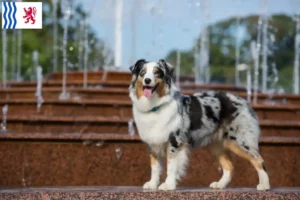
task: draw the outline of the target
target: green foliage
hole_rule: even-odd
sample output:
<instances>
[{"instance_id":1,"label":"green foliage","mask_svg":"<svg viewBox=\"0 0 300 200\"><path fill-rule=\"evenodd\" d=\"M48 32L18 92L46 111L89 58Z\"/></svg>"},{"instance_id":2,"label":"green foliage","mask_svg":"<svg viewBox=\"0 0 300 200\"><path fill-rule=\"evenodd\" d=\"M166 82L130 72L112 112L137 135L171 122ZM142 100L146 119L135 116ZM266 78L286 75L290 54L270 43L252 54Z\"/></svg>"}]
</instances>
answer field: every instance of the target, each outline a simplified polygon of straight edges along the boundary
<instances>
[{"instance_id":1,"label":"green foliage","mask_svg":"<svg viewBox=\"0 0 300 200\"><path fill-rule=\"evenodd\" d=\"M36 49L39 53L39 63L43 70L43 75L53 71L53 33L52 10L52 0L43 0L43 29L36 29L34 30L22 29L22 64L21 75L26 81L35 77L35 71L32 60L32 54ZM75 5L74 1L71 1L73 10L71 11L73 12L68 25L68 40L67 46L68 62L72 64L74 67L67 70L77 69L81 69L83 68L82 64L78 65L79 44L78 40L79 36L79 30L80 24L88 14L83 9L82 5L80 4ZM103 54L104 42L96 37L95 33L88 24L88 35L90 52L89 55L89 66L93 66L97 65L98 69L104 65L104 60L105 56ZM63 26L63 16L59 4L57 13L58 17L58 69L62 70L62 48ZM18 43L12 41L13 30L7 30L7 40L8 62L7 69L8 80L11 79L11 73L12 64L17 61L16 54L13 58L12 50L12 46ZM0 61L2 66L2 55ZM2 78L2 69L0 74ZM2 44L2 37L1 42Z\"/></svg>"},{"instance_id":2,"label":"green foliage","mask_svg":"<svg viewBox=\"0 0 300 200\"><path fill-rule=\"evenodd\" d=\"M211 82L217 82L234 84L235 74L235 46L237 26L236 25L236 18L231 18L212 25L209 27L210 47L210 60ZM279 85L283 86L286 91L291 91L292 83L292 68L294 57L295 24L295 21L289 16L281 14L272 16L269 21L271 27L275 28L275 39L273 51L275 60L279 74ZM239 28L243 29L245 33L240 45L240 63L246 63L253 67L253 61L251 55L250 45L251 41L255 41L257 36L257 32L258 16L248 16L240 20ZM182 58L181 65L181 71L183 75L193 75L194 62L193 55L193 47L188 51L182 52L181 57ZM176 60L176 50L171 50L166 57L166 60L174 64ZM199 49L200 39L200 35L195 42L196 49Z\"/></svg>"}]
</instances>

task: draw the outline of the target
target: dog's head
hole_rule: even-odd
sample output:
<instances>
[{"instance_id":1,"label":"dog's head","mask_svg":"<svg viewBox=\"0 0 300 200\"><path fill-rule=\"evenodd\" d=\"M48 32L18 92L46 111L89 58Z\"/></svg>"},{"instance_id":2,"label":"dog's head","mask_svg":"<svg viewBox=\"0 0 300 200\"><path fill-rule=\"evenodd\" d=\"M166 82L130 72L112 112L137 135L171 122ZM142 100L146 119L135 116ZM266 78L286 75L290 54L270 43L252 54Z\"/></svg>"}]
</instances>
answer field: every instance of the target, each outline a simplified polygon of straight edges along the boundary
<instances>
[{"instance_id":1,"label":"dog's head","mask_svg":"<svg viewBox=\"0 0 300 200\"><path fill-rule=\"evenodd\" d=\"M155 93L160 97L167 95L172 85L173 74L174 70L173 66L166 62L162 59L157 62L148 62L144 59L139 59L134 65L130 67L130 71L131 71L133 76L131 85L132 89L136 89L137 98L141 98L143 96L147 98L151 98Z\"/></svg>"}]
</instances>

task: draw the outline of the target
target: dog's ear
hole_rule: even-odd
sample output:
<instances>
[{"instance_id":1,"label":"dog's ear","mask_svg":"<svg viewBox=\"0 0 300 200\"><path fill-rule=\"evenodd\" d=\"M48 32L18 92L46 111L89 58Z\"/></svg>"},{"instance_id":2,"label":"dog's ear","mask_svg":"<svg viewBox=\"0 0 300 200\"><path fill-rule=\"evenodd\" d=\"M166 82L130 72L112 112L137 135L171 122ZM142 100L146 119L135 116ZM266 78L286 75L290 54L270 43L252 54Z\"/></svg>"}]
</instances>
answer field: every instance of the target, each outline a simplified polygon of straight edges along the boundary
<instances>
[{"instance_id":1,"label":"dog's ear","mask_svg":"<svg viewBox=\"0 0 300 200\"><path fill-rule=\"evenodd\" d=\"M171 64L166 62L164 59L160 59L159 62L166 70L166 74L172 77L173 77L174 69L174 68Z\"/></svg>"},{"instance_id":2,"label":"dog's ear","mask_svg":"<svg viewBox=\"0 0 300 200\"><path fill-rule=\"evenodd\" d=\"M143 66L146 62L146 60L144 59L139 59L134 65L130 67L130 70L132 74L138 74L142 68Z\"/></svg>"}]
</instances>

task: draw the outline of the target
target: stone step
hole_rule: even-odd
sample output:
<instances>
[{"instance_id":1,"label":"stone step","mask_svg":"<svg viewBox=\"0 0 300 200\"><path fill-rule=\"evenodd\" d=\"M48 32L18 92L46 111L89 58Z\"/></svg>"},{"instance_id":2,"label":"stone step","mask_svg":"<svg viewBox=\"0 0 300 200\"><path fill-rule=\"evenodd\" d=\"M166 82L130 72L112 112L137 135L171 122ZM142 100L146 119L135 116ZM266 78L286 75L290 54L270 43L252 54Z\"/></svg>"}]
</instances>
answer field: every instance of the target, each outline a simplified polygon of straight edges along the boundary
<instances>
[{"instance_id":1,"label":"stone step","mask_svg":"<svg viewBox=\"0 0 300 200\"><path fill-rule=\"evenodd\" d=\"M141 142L137 136L131 136L119 134L97 134L93 133L81 134L66 133L62 134L28 133L29 134L18 133L14 134L0 134L0 183L1 187L57 186L64 186L68 185L77 186L105 186L109 185L118 186L128 185L137 186L141 186L150 178L150 163L147 145ZM300 171L297 170L300 164L299 156L300 146L300 137L260 137L260 152L263 157L269 174L272 187L299 187L300 183L299 181ZM191 152L189 165L186 176L180 181L179 186L207 187L210 183L219 179L222 174L218 169L219 165L215 158L208 148L200 148ZM233 164L235 168L232 181L228 187L248 187L255 188L258 183L258 180L256 172L249 162L232 154ZM161 178L164 179L166 175L165 170ZM74 192L82 191L74 189ZM268 194L270 192L260 192ZM3 187L0 191L3 192Z\"/></svg>"},{"instance_id":2,"label":"stone step","mask_svg":"<svg viewBox=\"0 0 300 200\"><path fill-rule=\"evenodd\" d=\"M127 100L60 100L45 100L42 105L40 109L39 113L37 113L37 99L17 99L15 100L0 100L0 107L4 106L5 104L9 105L8 115L33 115L62 116L92 116L115 117L132 117L132 105L131 101ZM267 105L257 104L253 106L260 120L300 120L300 106L292 105Z\"/></svg>"},{"instance_id":3,"label":"stone step","mask_svg":"<svg viewBox=\"0 0 300 200\"><path fill-rule=\"evenodd\" d=\"M275 188L268 192L259 192L252 188L231 188L223 190L213 190L208 188L190 187L179 188L175 191L169 191L165 192L159 191L144 191L141 187L127 186L122 186L118 187L114 186L104 186L100 187L92 186L88 187L46 187L40 188L36 187L22 188L7 188L0 191L0 198L5 200L16 199L32 200L33 199L75 199L79 200L92 199L106 199L104 200L126 199L130 200L135 199L143 200L150 199L170 199L174 200L197 199L216 199L220 200L235 199L239 199L242 197L243 200L280 200L278 199L292 200L300 198L300 188Z\"/></svg>"},{"instance_id":4,"label":"stone step","mask_svg":"<svg viewBox=\"0 0 300 200\"><path fill-rule=\"evenodd\" d=\"M30 115L26 116L22 115L7 115L7 128L8 132L21 132L26 133L30 132L51 133L85 133L92 132L101 134L102 133L117 133L128 134L128 123L131 118L108 117L96 116L56 116L34 115ZM264 136L300 136L300 121L293 121L271 120L262 120L259 122L263 137ZM1 116L0 120L2 120Z\"/></svg>"},{"instance_id":5,"label":"stone step","mask_svg":"<svg viewBox=\"0 0 300 200\"><path fill-rule=\"evenodd\" d=\"M220 91L241 92L246 92L246 89L242 87L236 87L231 85L225 84L206 84L184 83L180 83L180 88L183 90L215 90ZM130 85L130 81L112 80L107 81L95 80L91 80L87 82L88 89L89 88L113 88L128 89L129 85ZM20 88L36 88L37 83L34 81L25 81L21 82L7 82L7 86L9 89ZM43 81L42 86L44 88L51 88L60 87L60 89L62 85L62 81ZM82 81L72 80L74 81L70 81L66 82L66 86L68 89L71 88L83 88L83 83Z\"/></svg>"},{"instance_id":6,"label":"stone step","mask_svg":"<svg viewBox=\"0 0 300 200\"><path fill-rule=\"evenodd\" d=\"M129 101L129 93L128 88L89 88L85 89L81 88L68 88L68 92L70 96L70 99L75 100L82 100L86 99L90 100L94 99L95 100L125 100ZM275 105L280 104L291 104L300 105L300 95L294 95L288 94L284 95L280 94L272 94L274 95L263 94L259 93L258 96L258 103L263 104ZM35 98L35 94L36 88L8 88L6 89L0 88L0 99L4 99L8 100L13 99L31 99ZM59 99L59 96L61 92L61 87L57 87L53 88L43 88L42 93L43 98L47 100L50 99L55 100ZM196 89L192 90L182 90L182 94L190 95L203 90L201 89ZM246 98L246 92L232 92L235 94L244 98Z\"/></svg>"}]
</instances>

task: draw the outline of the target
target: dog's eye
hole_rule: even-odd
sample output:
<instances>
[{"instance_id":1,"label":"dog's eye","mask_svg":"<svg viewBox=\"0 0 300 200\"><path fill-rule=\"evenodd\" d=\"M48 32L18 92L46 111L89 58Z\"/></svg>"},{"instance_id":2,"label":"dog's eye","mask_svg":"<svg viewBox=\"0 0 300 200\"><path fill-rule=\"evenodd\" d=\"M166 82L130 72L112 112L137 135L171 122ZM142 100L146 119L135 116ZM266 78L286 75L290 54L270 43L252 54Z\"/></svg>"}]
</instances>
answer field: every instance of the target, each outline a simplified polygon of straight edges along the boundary
<instances>
[{"instance_id":1,"label":"dog's eye","mask_svg":"<svg viewBox=\"0 0 300 200\"><path fill-rule=\"evenodd\" d=\"M162 72L158 70L159 71L157 71L154 73L156 77L162 77L163 73Z\"/></svg>"},{"instance_id":2,"label":"dog's eye","mask_svg":"<svg viewBox=\"0 0 300 200\"><path fill-rule=\"evenodd\" d=\"M144 70L143 69L140 73L140 76L143 77L145 75L146 71Z\"/></svg>"}]
</instances>

